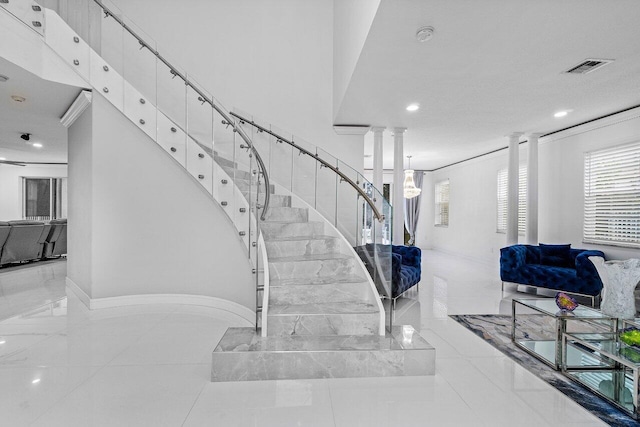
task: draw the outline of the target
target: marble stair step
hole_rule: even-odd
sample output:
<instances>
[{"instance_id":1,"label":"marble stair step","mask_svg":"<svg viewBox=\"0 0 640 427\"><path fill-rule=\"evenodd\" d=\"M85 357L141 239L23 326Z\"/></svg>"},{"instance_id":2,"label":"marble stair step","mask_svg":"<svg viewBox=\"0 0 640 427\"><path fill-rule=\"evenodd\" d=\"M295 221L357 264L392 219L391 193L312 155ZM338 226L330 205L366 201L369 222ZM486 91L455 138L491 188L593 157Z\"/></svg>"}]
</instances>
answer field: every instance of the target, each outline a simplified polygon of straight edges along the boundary
<instances>
[{"instance_id":1,"label":"marble stair step","mask_svg":"<svg viewBox=\"0 0 640 427\"><path fill-rule=\"evenodd\" d=\"M308 221L310 222L299 223L277 222L262 222L260 227L265 240L276 239L280 239L286 237L293 237L300 236L311 237L323 234L324 228L324 223L317 221Z\"/></svg>"},{"instance_id":2,"label":"marble stair step","mask_svg":"<svg viewBox=\"0 0 640 427\"><path fill-rule=\"evenodd\" d=\"M272 336L303 335L308 336L343 335L376 335L379 333L380 321L380 316L377 310L368 312L350 313L302 313L280 314L271 314L271 306L267 315L267 335Z\"/></svg>"},{"instance_id":3,"label":"marble stair step","mask_svg":"<svg viewBox=\"0 0 640 427\"><path fill-rule=\"evenodd\" d=\"M368 280L358 275L329 275L326 276L302 279L298 278L276 279L270 281L270 287L300 286L319 286L337 284L345 284L365 282Z\"/></svg>"},{"instance_id":4,"label":"marble stair step","mask_svg":"<svg viewBox=\"0 0 640 427\"><path fill-rule=\"evenodd\" d=\"M373 313L377 314L379 310L378 306L372 303L358 302L312 302L304 304L270 304L268 316L312 315L347 314L366 314Z\"/></svg>"},{"instance_id":5,"label":"marble stair step","mask_svg":"<svg viewBox=\"0 0 640 427\"><path fill-rule=\"evenodd\" d=\"M269 203L269 208L276 207L291 207L291 196L280 195L274 194L270 194ZM262 191L258 200L261 205L264 205L265 197L264 193ZM250 193L248 190L242 191L241 192L247 201L249 199ZM251 196L255 198L255 195L252 194Z\"/></svg>"},{"instance_id":6,"label":"marble stair step","mask_svg":"<svg viewBox=\"0 0 640 427\"><path fill-rule=\"evenodd\" d=\"M269 273L272 280L292 278L305 279L327 276L346 275L353 275L357 270L355 260L350 256L338 253L333 254L325 254L296 256L273 258L269 258Z\"/></svg>"},{"instance_id":7,"label":"marble stair step","mask_svg":"<svg viewBox=\"0 0 640 427\"><path fill-rule=\"evenodd\" d=\"M332 253L337 253L340 249L338 238L330 236L317 236L312 238L306 237L291 237L280 239L273 239L266 242L266 249L269 257L282 257L298 255L308 255Z\"/></svg>"},{"instance_id":8,"label":"marble stair step","mask_svg":"<svg viewBox=\"0 0 640 427\"><path fill-rule=\"evenodd\" d=\"M230 178L235 179L242 179L247 181L251 179L251 174L249 171L240 169L236 166L231 165L229 161L223 161L223 163L218 163ZM217 162L219 158L216 158Z\"/></svg>"},{"instance_id":9,"label":"marble stair step","mask_svg":"<svg viewBox=\"0 0 640 427\"><path fill-rule=\"evenodd\" d=\"M270 207L268 210L264 221L271 222L301 222L303 223L308 222L308 208L278 207Z\"/></svg>"},{"instance_id":10,"label":"marble stair step","mask_svg":"<svg viewBox=\"0 0 640 427\"><path fill-rule=\"evenodd\" d=\"M373 335L359 336L302 336L298 335L261 337L253 328L229 328L215 348L212 355L212 381L246 381L325 378L372 377L435 375L435 349L410 326L395 326L386 336Z\"/></svg>"},{"instance_id":11,"label":"marble stair step","mask_svg":"<svg viewBox=\"0 0 640 427\"><path fill-rule=\"evenodd\" d=\"M251 181L246 179L241 179L236 178L234 181L235 184L242 193L251 191ZM270 193L273 194L275 193L275 186L274 184L270 184ZM262 194L265 190L265 189L264 185L260 185L260 191Z\"/></svg>"},{"instance_id":12,"label":"marble stair step","mask_svg":"<svg viewBox=\"0 0 640 427\"><path fill-rule=\"evenodd\" d=\"M269 285L269 306L276 305L291 305L314 302L335 303L366 301L370 296L370 292L369 283L361 279L357 282L337 283L327 283L319 285L311 286L307 284L294 284L279 286Z\"/></svg>"}]
</instances>

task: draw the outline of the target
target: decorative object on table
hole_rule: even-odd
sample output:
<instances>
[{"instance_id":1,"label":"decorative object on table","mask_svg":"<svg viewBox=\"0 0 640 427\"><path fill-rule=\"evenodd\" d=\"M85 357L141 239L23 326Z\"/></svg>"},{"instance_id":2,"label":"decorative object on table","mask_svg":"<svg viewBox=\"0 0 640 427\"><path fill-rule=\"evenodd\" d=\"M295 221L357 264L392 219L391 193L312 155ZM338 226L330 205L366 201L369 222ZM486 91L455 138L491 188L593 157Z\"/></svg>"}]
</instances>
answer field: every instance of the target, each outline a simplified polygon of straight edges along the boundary
<instances>
[{"instance_id":1,"label":"decorative object on table","mask_svg":"<svg viewBox=\"0 0 640 427\"><path fill-rule=\"evenodd\" d=\"M622 342L630 346L636 347L636 348L640 349L640 329L633 327L623 329L619 334L619 337Z\"/></svg>"},{"instance_id":2,"label":"decorative object on table","mask_svg":"<svg viewBox=\"0 0 640 427\"><path fill-rule=\"evenodd\" d=\"M560 309L561 311L566 312L571 312L575 310L578 306L577 301L569 295L563 292L558 292L555 298L556 304Z\"/></svg>"},{"instance_id":3,"label":"decorative object on table","mask_svg":"<svg viewBox=\"0 0 640 427\"><path fill-rule=\"evenodd\" d=\"M594 265L599 274L603 284L601 310L604 314L621 318L630 319L634 318L636 313L634 291L636 286L640 280L640 259L630 259L623 261L605 261L601 258L597 257L589 257L589 259Z\"/></svg>"}]
</instances>

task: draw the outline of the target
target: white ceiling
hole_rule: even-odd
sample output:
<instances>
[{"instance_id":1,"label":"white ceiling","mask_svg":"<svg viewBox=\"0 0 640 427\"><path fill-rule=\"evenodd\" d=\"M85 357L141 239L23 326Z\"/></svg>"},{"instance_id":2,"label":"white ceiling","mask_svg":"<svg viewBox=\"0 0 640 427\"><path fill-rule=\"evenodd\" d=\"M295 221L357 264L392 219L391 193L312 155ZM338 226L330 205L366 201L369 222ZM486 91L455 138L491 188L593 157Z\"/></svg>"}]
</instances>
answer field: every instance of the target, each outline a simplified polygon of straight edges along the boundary
<instances>
[{"instance_id":1,"label":"white ceiling","mask_svg":"<svg viewBox=\"0 0 640 427\"><path fill-rule=\"evenodd\" d=\"M366 124L390 127L406 127L404 153L412 156L412 168L429 170L507 146L506 135L514 131L547 133L640 104L640 1L634 0L508 0L382 0L364 47L335 120L336 124ZM586 75L571 75L562 72L588 58L616 59L614 63ZM393 168L393 139L390 132L385 132L384 168ZM435 35L429 42L421 43L415 39L416 29L428 25L435 27ZM420 103L420 110L411 114L404 109L412 102ZM557 110L574 110L561 120L552 116ZM364 154L372 154L372 137L368 134ZM372 158L365 158L365 168L372 168Z\"/></svg>"},{"instance_id":2,"label":"white ceiling","mask_svg":"<svg viewBox=\"0 0 640 427\"><path fill-rule=\"evenodd\" d=\"M28 72L5 59L0 58L0 74L10 77L8 81L0 84L0 156L12 161L65 163L67 159L67 130L60 122L60 118L78 95L81 89L45 80ZM11 99L12 94L26 98L26 102L20 103ZM19 137L24 133L30 133L31 137L28 143ZM43 148L35 148L30 144L37 142L42 144Z\"/></svg>"}]
</instances>

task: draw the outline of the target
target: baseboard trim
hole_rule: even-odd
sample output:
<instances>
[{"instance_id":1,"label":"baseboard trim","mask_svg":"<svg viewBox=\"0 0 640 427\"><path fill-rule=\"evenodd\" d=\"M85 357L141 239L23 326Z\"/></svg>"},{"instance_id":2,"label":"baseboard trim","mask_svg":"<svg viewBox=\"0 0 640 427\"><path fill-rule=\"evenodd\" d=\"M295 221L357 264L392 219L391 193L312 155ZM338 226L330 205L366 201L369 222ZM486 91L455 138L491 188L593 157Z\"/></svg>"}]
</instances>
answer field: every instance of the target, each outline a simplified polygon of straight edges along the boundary
<instances>
[{"instance_id":1,"label":"baseboard trim","mask_svg":"<svg viewBox=\"0 0 640 427\"><path fill-rule=\"evenodd\" d=\"M96 298L90 298L77 284L67 277L66 282L67 288L71 290L90 310L139 305L162 304L176 304L200 306L221 310L234 315L247 322L249 326L253 326L255 321L255 313L248 308L237 303L216 297L198 295L180 294L159 294L127 295L114 297Z\"/></svg>"},{"instance_id":2,"label":"baseboard trim","mask_svg":"<svg viewBox=\"0 0 640 427\"><path fill-rule=\"evenodd\" d=\"M66 276L65 280L67 289L68 289L81 300L82 303L89 309L91 305L91 299L88 294L85 293L73 280Z\"/></svg>"}]
</instances>

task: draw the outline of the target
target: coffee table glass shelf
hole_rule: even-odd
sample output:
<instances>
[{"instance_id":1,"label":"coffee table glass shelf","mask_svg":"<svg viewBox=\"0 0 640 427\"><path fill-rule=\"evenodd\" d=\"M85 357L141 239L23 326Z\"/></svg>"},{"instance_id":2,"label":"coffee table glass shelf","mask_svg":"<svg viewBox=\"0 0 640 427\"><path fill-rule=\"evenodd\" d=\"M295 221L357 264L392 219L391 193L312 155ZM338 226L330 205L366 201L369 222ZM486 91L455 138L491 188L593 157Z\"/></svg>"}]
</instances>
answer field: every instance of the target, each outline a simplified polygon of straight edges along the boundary
<instances>
[{"instance_id":1,"label":"coffee table glass shelf","mask_svg":"<svg viewBox=\"0 0 640 427\"><path fill-rule=\"evenodd\" d=\"M640 361L640 349L629 346L619 340L618 333L600 333L596 334L580 333L565 333L563 337L561 366L563 374L615 405L635 419L639 418L638 403L638 397Z\"/></svg>"},{"instance_id":2,"label":"coffee table glass shelf","mask_svg":"<svg viewBox=\"0 0 640 427\"><path fill-rule=\"evenodd\" d=\"M561 362L562 337L564 332L612 332L617 330L617 319L603 314L598 310L587 307L579 306L572 312L562 312L558 307L553 298L535 299L512 299L512 325L511 338L515 345L559 371Z\"/></svg>"}]
</instances>

